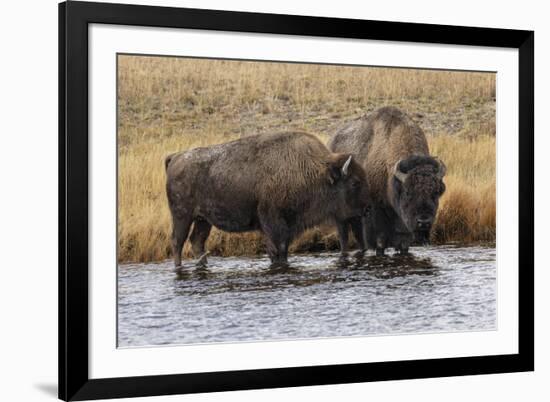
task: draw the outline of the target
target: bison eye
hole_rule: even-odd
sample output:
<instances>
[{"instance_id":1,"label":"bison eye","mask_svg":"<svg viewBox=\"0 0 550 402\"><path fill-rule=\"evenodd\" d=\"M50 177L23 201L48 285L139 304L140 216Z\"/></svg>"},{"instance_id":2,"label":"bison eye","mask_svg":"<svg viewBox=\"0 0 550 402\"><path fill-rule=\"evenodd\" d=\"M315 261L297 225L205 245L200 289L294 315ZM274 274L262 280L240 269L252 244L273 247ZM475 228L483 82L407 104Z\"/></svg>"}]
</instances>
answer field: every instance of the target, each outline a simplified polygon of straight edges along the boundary
<instances>
[{"instance_id":1,"label":"bison eye","mask_svg":"<svg viewBox=\"0 0 550 402\"><path fill-rule=\"evenodd\" d=\"M441 183L441 185L438 192L438 196L439 196L443 195L446 189L446 187L444 183Z\"/></svg>"}]
</instances>

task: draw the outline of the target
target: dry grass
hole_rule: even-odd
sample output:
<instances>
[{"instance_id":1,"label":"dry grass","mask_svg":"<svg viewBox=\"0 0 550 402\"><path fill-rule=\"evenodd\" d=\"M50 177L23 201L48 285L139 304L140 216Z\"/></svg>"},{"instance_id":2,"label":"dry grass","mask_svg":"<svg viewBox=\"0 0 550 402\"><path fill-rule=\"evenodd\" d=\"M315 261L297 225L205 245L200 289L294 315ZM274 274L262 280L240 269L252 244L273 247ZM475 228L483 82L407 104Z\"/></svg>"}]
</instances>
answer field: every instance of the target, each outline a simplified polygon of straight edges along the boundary
<instances>
[{"instance_id":1,"label":"dry grass","mask_svg":"<svg viewBox=\"0 0 550 402\"><path fill-rule=\"evenodd\" d=\"M428 136L432 153L444 160L448 168L447 191L443 198L433 235L435 242L492 242L495 238L495 76L491 74L380 68L351 67L127 56L119 56L119 123L118 132L119 154L119 261L145 261L162 260L169 256L170 218L165 195L164 156L173 152L226 141L259 132L299 129L317 133L324 142L333 130L345 121L384 105L399 106L417 120ZM254 254L264 252L261 238L257 233L229 234L213 230L207 245L213 253L224 255ZM295 241L292 249L296 251L333 248L338 244L331 227L321 227L309 231Z\"/></svg>"}]
</instances>

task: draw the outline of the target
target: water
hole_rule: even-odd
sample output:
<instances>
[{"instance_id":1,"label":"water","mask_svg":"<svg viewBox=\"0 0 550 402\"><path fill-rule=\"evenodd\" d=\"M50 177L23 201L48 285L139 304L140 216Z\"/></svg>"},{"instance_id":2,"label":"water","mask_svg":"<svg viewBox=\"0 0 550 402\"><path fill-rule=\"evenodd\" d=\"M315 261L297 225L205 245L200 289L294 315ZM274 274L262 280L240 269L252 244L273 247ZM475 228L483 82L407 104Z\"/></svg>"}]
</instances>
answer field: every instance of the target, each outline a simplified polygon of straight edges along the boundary
<instances>
[{"instance_id":1,"label":"water","mask_svg":"<svg viewBox=\"0 0 550 402\"><path fill-rule=\"evenodd\" d=\"M209 257L209 268L196 268L188 259L180 271L176 273L170 261L154 264L120 265L118 281L118 347L177 344L247 341L408 333L446 332L496 329L496 253L494 248L442 246L412 249L413 256L395 256L377 257L370 254L362 258L350 257L343 259L336 253L296 255L289 258L290 268L270 268L268 258L231 258Z\"/></svg>"}]
</instances>

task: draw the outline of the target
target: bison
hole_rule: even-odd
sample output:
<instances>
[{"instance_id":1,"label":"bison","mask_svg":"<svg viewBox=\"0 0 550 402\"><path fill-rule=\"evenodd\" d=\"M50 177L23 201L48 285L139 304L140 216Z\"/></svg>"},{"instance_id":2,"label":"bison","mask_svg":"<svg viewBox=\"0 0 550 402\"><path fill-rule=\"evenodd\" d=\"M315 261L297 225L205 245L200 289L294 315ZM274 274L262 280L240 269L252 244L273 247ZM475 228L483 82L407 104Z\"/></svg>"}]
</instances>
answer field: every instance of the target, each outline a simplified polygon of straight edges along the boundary
<instances>
[{"instance_id":1,"label":"bison","mask_svg":"<svg viewBox=\"0 0 550 402\"><path fill-rule=\"evenodd\" d=\"M286 264L289 245L294 238L306 229L325 221L340 221L362 216L365 212L367 204L367 183L363 168L348 154L331 153L324 144L311 134L299 132L254 135L222 144L194 149L170 155L165 160L167 179L166 190L173 223L172 249L175 266L181 266L181 252L192 223L193 227L190 237L193 254L205 262L205 244L212 226L228 232L261 231L265 236L268 254L273 264Z\"/></svg>"},{"instance_id":2,"label":"bison","mask_svg":"<svg viewBox=\"0 0 550 402\"><path fill-rule=\"evenodd\" d=\"M345 125L335 133L329 142L329 149L335 152L346 152L351 154L365 169L372 206L370 213L362 219L354 217L338 224L338 229L342 251L346 251L348 231L350 227L361 249L375 249L377 255L383 255L386 248L392 247L401 254L407 254L410 245L416 242L424 244L428 241L431 228L438 209L439 199L446 189L443 180L446 170L444 163L435 157L430 156L427 140L421 128L399 109L392 107L383 107L369 115L363 116Z\"/></svg>"}]
</instances>

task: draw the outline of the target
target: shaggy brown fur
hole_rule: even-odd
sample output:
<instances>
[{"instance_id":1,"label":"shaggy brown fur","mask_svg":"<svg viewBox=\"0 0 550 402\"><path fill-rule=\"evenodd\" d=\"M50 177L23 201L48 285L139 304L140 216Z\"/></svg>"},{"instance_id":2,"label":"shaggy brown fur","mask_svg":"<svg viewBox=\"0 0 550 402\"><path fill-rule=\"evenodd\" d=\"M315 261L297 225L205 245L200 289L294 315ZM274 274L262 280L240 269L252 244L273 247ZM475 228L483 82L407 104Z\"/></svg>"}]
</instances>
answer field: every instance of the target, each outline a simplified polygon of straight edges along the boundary
<instances>
[{"instance_id":1,"label":"shaggy brown fur","mask_svg":"<svg viewBox=\"0 0 550 402\"><path fill-rule=\"evenodd\" d=\"M346 172L343 168L351 155L345 154L333 154L315 137L307 133L290 132L286 133L256 135L214 146L194 149L166 157L167 194L173 221L172 245L175 265L181 265L181 251L192 222L194 226L190 238L195 256L204 254L204 245L212 225L224 231L235 232L261 230L266 238L268 253L273 263L286 263L289 245L293 238L306 229L328 220L340 220L363 215L367 203L366 190L367 186L365 174L360 164L351 159Z\"/></svg>"},{"instance_id":2,"label":"shaggy brown fur","mask_svg":"<svg viewBox=\"0 0 550 402\"><path fill-rule=\"evenodd\" d=\"M437 210L439 198L445 190L442 180L446 167L438 160L430 156L426 138L420 127L401 111L393 107L385 107L349 123L336 132L329 143L329 148L336 152L349 152L362 164L367 175L368 186L373 208L370 214L360 223L354 219L339 228L339 234L344 236L343 243L347 245L347 232L350 225L361 247L375 248L378 254L383 254L386 247L394 247L402 253L407 253L409 246L415 237L420 242L426 242Z\"/></svg>"}]
</instances>

